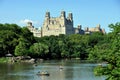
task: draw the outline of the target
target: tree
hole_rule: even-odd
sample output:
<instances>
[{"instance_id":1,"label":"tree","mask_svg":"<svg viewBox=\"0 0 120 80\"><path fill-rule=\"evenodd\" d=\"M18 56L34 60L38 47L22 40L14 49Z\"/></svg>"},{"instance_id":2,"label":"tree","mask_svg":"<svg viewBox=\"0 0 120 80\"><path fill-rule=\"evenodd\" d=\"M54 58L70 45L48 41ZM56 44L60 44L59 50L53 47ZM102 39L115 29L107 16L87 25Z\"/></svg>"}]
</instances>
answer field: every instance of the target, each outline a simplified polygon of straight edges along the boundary
<instances>
[{"instance_id":1,"label":"tree","mask_svg":"<svg viewBox=\"0 0 120 80\"><path fill-rule=\"evenodd\" d=\"M13 54L14 56L14 51L15 47L18 43L19 34L21 30L21 29L18 25L14 24L9 24L5 23L7 24L0 24L0 49L1 49L0 53L1 55L0 56L5 56L7 54Z\"/></svg>"},{"instance_id":2,"label":"tree","mask_svg":"<svg viewBox=\"0 0 120 80\"><path fill-rule=\"evenodd\" d=\"M92 47L95 47L93 46L97 44L101 41L103 41L104 37L105 36L101 33L99 32L95 32L93 33L89 36L89 40L88 44Z\"/></svg>"},{"instance_id":3,"label":"tree","mask_svg":"<svg viewBox=\"0 0 120 80\"><path fill-rule=\"evenodd\" d=\"M15 46L17 45L18 41L17 42L18 36L16 35L17 34L12 31L8 30L1 30L0 33L0 41L1 49L3 53L2 54L5 54L3 56L6 54L10 54L8 53L13 54L14 52ZM1 56L2 56L3 55L1 55Z\"/></svg>"},{"instance_id":4,"label":"tree","mask_svg":"<svg viewBox=\"0 0 120 80\"><path fill-rule=\"evenodd\" d=\"M58 36L54 36L52 35L48 37L50 38L46 41L48 41L47 44L49 48L49 53L51 58L53 59L57 59L61 58L61 55L59 43L59 37Z\"/></svg>"},{"instance_id":5,"label":"tree","mask_svg":"<svg viewBox=\"0 0 120 80\"><path fill-rule=\"evenodd\" d=\"M27 56L28 55L28 51L25 43L21 41L20 41L18 45L16 46L15 51L15 55L18 56Z\"/></svg>"},{"instance_id":6,"label":"tree","mask_svg":"<svg viewBox=\"0 0 120 80\"><path fill-rule=\"evenodd\" d=\"M29 31L27 27L23 27L22 29L21 27L21 31L20 38L22 38L28 43L27 47L29 48L32 44L36 42L32 32Z\"/></svg>"},{"instance_id":7,"label":"tree","mask_svg":"<svg viewBox=\"0 0 120 80\"><path fill-rule=\"evenodd\" d=\"M115 23L117 24L112 24L108 26L112 29L112 32L108 35L110 35L111 41L109 42L111 42L110 46L112 46L107 50L110 51L105 53L106 55L101 56L101 58L102 60L107 62L107 66L103 67L101 67L102 69L102 74L107 75L107 79L105 80L120 80L120 23Z\"/></svg>"},{"instance_id":8,"label":"tree","mask_svg":"<svg viewBox=\"0 0 120 80\"><path fill-rule=\"evenodd\" d=\"M112 29L112 36L113 34L112 38L113 37L111 46L112 46L111 52L109 54L108 52L107 58L103 59L108 62L108 66L104 69L106 70L104 74L107 75L108 75L108 76L107 80L120 80L120 23L115 23L117 24L112 24L108 26Z\"/></svg>"},{"instance_id":9,"label":"tree","mask_svg":"<svg viewBox=\"0 0 120 80\"><path fill-rule=\"evenodd\" d=\"M88 43L88 36L77 34L72 34L74 35L70 35L69 34L68 39L66 43L68 51L70 57L75 58L85 59L87 56L86 47L87 49Z\"/></svg>"},{"instance_id":10,"label":"tree","mask_svg":"<svg viewBox=\"0 0 120 80\"><path fill-rule=\"evenodd\" d=\"M28 50L31 45L36 42L34 37L32 33L26 28L24 27L22 28L16 24L11 24L5 23L7 24L0 24L0 55L1 57L7 55L5 54L10 54L14 55L16 46L20 46L19 47L24 43L25 46L27 50Z\"/></svg>"},{"instance_id":11,"label":"tree","mask_svg":"<svg viewBox=\"0 0 120 80\"><path fill-rule=\"evenodd\" d=\"M95 61L101 61L102 60L103 62L103 58L107 58L106 57L111 50L110 49L111 47L109 43L105 43L101 44L98 44L93 47L94 48L90 48L88 49L89 53L88 56L88 60Z\"/></svg>"},{"instance_id":12,"label":"tree","mask_svg":"<svg viewBox=\"0 0 120 80\"><path fill-rule=\"evenodd\" d=\"M49 57L47 56L49 51L48 48L48 46L46 44L42 43L34 43L30 48L30 53L32 54L28 54L34 57L38 57L43 58Z\"/></svg>"}]
</instances>

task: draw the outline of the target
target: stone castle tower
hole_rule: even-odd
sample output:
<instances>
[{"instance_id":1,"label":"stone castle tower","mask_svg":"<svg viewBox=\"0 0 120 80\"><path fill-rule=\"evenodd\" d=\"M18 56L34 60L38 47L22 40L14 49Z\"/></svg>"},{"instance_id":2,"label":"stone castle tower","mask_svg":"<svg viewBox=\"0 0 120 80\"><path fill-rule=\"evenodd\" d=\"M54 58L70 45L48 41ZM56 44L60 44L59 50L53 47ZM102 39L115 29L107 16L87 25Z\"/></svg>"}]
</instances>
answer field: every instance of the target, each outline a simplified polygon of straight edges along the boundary
<instances>
[{"instance_id":1,"label":"stone castle tower","mask_svg":"<svg viewBox=\"0 0 120 80\"><path fill-rule=\"evenodd\" d=\"M62 11L60 16L58 17L52 17L50 16L50 12L46 12L45 19L41 30L42 32L42 36L59 35L60 34L74 34L73 21L73 17L72 13L69 13L67 18L66 19L66 15L65 11Z\"/></svg>"}]
</instances>

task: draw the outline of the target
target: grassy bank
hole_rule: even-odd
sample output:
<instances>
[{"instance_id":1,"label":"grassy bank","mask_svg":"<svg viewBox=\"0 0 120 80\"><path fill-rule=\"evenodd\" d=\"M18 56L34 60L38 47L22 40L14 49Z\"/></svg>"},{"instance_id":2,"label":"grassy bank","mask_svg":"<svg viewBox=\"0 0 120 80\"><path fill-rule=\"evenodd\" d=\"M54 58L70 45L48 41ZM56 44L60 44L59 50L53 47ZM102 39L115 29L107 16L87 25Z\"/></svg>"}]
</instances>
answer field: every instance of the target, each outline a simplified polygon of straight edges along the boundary
<instances>
[{"instance_id":1,"label":"grassy bank","mask_svg":"<svg viewBox=\"0 0 120 80\"><path fill-rule=\"evenodd\" d=\"M3 57L1 58L0 59L0 63L5 63L9 62L9 58Z\"/></svg>"}]
</instances>

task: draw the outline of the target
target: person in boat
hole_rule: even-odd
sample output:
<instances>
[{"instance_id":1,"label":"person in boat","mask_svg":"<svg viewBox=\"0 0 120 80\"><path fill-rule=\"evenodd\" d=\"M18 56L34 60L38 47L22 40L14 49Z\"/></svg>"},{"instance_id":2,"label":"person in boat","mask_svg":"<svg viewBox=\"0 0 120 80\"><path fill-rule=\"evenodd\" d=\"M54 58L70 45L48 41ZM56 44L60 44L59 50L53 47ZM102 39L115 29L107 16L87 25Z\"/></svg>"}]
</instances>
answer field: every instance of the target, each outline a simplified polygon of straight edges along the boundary
<instances>
[{"instance_id":1,"label":"person in boat","mask_svg":"<svg viewBox=\"0 0 120 80\"><path fill-rule=\"evenodd\" d=\"M49 73L46 71L42 71L41 73L40 71L36 74L38 75L42 75L40 76L44 75L49 76Z\"/></svg>"},{"instance_id":2,"label":"person in boat","mask_svg":"<svg viewBox=\"0 0 120 80\"><path fill-rule=\"evenodd\" d=\"M60 64L59 69L63 69L63 65L62 67Z\"/></svg>"}]
</instances>

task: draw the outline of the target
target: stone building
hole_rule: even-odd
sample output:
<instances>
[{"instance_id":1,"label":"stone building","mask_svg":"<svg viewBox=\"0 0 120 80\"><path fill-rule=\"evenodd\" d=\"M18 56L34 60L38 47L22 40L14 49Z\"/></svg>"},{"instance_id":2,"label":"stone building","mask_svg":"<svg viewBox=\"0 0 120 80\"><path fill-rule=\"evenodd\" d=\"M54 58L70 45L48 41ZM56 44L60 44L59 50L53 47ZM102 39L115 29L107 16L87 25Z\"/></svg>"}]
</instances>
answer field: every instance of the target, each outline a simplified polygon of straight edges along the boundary
<instances>
[{"instance_id":1,"label":"stone building","mask_svg":"<svg viewBox=\"0 0 120 80\"><path fill-rule=\"evenodd\" d=\"M74 33L77 34L84 34L85 33L83 29L82 30L82 25L78 25L77 28L74 28Z\"/></svg>"},{"instance_id":2,"label":"stone building","mask_svg":"<svg viewBox=\"0 0 120 80\"><path fill-rule=\"evenodd\" d=\"M32 22L28 22L27 24L27 28L32 32L35 37L41 37L41 30L37 29L39 28L34 28L34 25L33 27Z\"/></svg>"},{"instance_id":3,"label":"stone building","mask_svg":"<svg viewBox=\"0 0 120 80\"><path fill-rule=\"evenodd\" d=\"M99 24L95 27L90 28L86 27L84 31L85 33L83 34L90 34L94 32L100 32L104 34L106 33L104 29L101 28L100 24Z\"/></svg>"},{"instance_id":4,"label":"stone building","mask_svg":"<svg viewBox=\"0 0 120 80\"><path fill-rule=\"evenodd\" d=\"M51 17L50 12L46 12L44 22L42 28L41 26L41 30L40 30L36 28L35 29L31 22L28 22L27 27L32 33L33 31L33 35L37 37L48 36L53 35L57 36L61 34L66 34L64 35L73 34L91 34L93 32L100 32L105 33L105 30L100 28L100 25L95 26L97 27L92 28L88 28L88 27L83 30L81 25L77 25L79 26L76 28L73 27L73 17L72 13L69 13L67 18L66 15L65 11L61 11L61 13L59 17Z\"/></svg>"},{"instance_id":5,"label":"stone building","mask_svg":"<svg viewBox=\"0 0 120 80\"><path fill-rule=\"evenodd\" d=\"M65 11L62 11L60 16L58 17L52 17L50 16L50 12L46 12L45 19L41 30L42 32L42 36L58 35L61 34L74 34L73 22L73 18L72 13L69 13L67 19L66 16Z\"/></svg>"},{"instance_id":6,"label":"stone building","mask_svg":"<svg viewBox=\"0 0 120 80\"><path fill-rule=\"evenodd\" d=\"M100 32L104 34L106 33L104 29L101 28L100 24L99 24L95 27L90 27L92 28L87 27L83 30L81 25L78 25L77 29L76 27L75 30L75 34L92 34L94 32Z\"/></svg>"}]
</instances>

